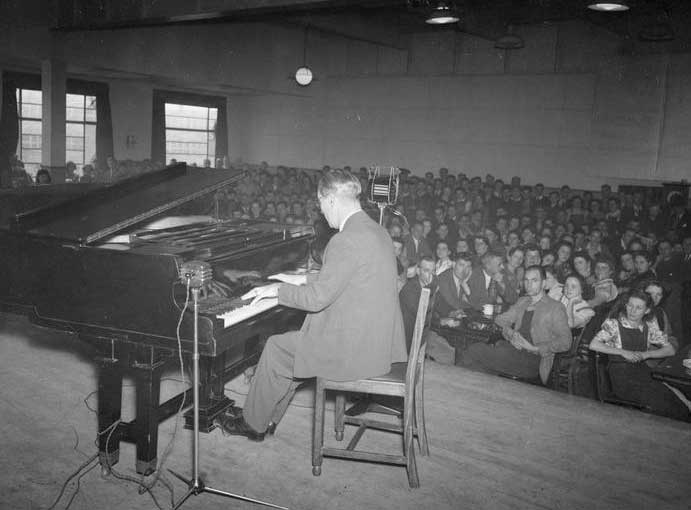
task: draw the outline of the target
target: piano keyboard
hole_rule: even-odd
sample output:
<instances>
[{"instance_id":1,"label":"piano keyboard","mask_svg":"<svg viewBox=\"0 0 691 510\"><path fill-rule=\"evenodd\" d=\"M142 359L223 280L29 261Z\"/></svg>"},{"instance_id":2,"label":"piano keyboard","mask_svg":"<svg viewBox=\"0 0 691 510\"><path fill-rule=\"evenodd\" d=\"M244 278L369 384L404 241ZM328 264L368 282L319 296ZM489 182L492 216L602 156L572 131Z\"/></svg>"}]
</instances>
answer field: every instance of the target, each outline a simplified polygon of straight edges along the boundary
<instances>
[{"instance_id":1,"label":"piano keyboard","mask_svg":"<svg viewBox=\"0 0 691 510\"><path fill-rule=\"evenodd\" d=\"M238 307L221 314L217 314L216 317L224 321L224 328L226 328L257 315L262 312L278 306L278 298L266 298L259 301L253 305L249 304Z\"/></svg>"}]
</instances>

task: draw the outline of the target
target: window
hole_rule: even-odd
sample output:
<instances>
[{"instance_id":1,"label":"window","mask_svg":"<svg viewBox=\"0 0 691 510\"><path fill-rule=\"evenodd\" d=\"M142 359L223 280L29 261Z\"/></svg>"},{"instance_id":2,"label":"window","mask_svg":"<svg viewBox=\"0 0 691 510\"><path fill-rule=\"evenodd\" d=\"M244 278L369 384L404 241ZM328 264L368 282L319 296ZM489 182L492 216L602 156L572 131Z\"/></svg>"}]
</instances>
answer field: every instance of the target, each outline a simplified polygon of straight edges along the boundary
<instances>
[{"instance_id":1,"label":"window","mask_svg":"<svg viewBox=\"0 0 691 510\"><path fill-rule=\"evenodd\" d=\"M80 171L85 164L89 164L96 158L96 97L91 95L71 94L67 93L66 98L66 161L73 161Z\"/></svg>"},{"instance_id":2,"label":"window","mask_svg":"<svg viewBox=\"0 0 691 510\"><path fill-rule=\"evenodd\" d=\"M24 168L30 175L34 176L40 167L42 156L42 90L23 89L17 88L17 105L19 132L17 152L17 156L24 164Z\"/></svg>"},{"instance_id":3,"label":"window","mask_svg":"<svg viewBox=\"0 0 691 510\"><path fill-rule=\"evenodd\" d=\"M96 155L96 97L91 95L73 94L66 94L66 161L73 161L79 170L94 159ZM42 90L17 88L17 106L19 121L19 132L17 152L17 157L24 163L25 171L34 176L41 165L42 157Z\"/></svg>"},{"instance_id":4,"label":"window","mask_svg":"<svg viewBox=\"0 0 691 510\"><path fill-rule=\"evenodd\" d=\"M195 163L199 166L204 166L204 160L208 159L213 167L214 165L216 150L216 122L219 108L187 105L165 102L165 131L166 163L171 160L184 161L190 164Z\"/></svg>"}]
</instances>

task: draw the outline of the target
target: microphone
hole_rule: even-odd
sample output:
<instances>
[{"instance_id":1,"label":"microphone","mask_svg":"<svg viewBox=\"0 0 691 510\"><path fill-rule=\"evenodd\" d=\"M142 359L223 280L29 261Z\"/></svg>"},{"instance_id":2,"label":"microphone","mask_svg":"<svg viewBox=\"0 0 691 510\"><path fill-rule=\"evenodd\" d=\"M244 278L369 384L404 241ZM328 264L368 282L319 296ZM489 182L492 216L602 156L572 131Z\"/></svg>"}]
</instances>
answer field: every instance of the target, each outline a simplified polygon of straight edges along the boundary
<instances>
[{"instance_id":1,"label":"microphone","mask_svg":"<svg viewBox=\"0 0 691 510\"><path fill-rule=\"evenodd\" d=\"M213 279L213 271L209 263L206 262L193 260L183 263L180 268L180 278L183 284L187 285L191 288L201 288Z\"/></svg>"},{"instance_id":2,"label":"microphone","mask_svg":"<svg viewBox=\"0 0 691 510\"><path fill-rule=\"evenodd\" d=\"M370 190L370 201L379 205L394 205L398 197L399 179L400 170L395 167L382 168L378 166L374 166L369 168L368 177L368 186Z\"/></svg>"}]
</instances>

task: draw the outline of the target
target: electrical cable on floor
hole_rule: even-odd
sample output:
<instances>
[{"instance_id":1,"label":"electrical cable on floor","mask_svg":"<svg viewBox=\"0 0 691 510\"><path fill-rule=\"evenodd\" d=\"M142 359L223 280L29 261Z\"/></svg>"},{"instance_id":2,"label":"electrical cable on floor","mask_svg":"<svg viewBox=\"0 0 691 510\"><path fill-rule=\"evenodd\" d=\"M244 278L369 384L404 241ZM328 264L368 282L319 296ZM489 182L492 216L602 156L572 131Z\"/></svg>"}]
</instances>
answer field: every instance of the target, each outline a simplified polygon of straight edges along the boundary
<instances>
[{"instance_id":1,"label":"electrical cable on floor","mask_svg":"<svg viewBox=\"0 0 691 510\"><path fill-rule=\"evenodd\" d=\"M149 482L145 482L143 475L141 479L119 472L112 466L108 454L104 456L108 470L117 479L134 483L138 486L139 494L148 493L159 510L164 510L151 490L160 481L171 494L171 507L174 506L174 489L172 483L163 474L163 464L172 451L173 444L179 427L180 415L185 405L184 393L176 415L174 430L157 467L156 474ZM47 510L53 510L63 495L70 481L77 475L77 487L64 510L69 508L80 489L80 479L99 464L95 463L85 471L82 472L88 465L98 458L98 454L95 454L79 467L79 469L72 473L64 483L58 496L55 501ZM166 378L177 382L186 383L180 330L184 315L189 305L189 280L187 286L187 298L181 311L176 330L181 379ZM102 431L98 432L95 443L98 448L98 437L108 433L104 450L108 453L111 437L122 420L118 420ZM89 399L99 391L95 390L88 394L83 400L86 407L93 413L99 413L89 403ZM78 434L75 450L79 444Z\"/></svg>"},{"instance_id":2,"label":"electrical cable on floor","mask_svg":"<svg viewBox=\"0 0 691 510\"><path fill-rule=\"evenodd\" d=\"M98 454L94 454L82 463L77 470L70 474L63 484L60 490L58 495L55 500L46 510L53 510L56 506L64 494L70 481L76 477L79 476L75 493L68 504L67 509L74 498L74 496L79 490L79 479L85 474L93 468L96 464L80 475L83 470L96 460L98 459Z\"/></svg>"}]
</instances>

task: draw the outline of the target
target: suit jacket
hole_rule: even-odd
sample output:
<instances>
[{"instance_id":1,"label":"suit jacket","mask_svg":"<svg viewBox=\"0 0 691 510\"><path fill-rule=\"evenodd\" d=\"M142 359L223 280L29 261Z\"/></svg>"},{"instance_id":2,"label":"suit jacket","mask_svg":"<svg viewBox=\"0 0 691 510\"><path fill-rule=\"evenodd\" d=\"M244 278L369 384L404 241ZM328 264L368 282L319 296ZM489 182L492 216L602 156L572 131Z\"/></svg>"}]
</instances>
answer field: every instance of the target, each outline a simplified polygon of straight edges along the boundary
<instances>
[{"instance_id":1,"label":"suit jacket","mask_svg":"<svg viewBox=\"0 0 691 510\"><path fill-rule=\"evenodd\" d=\"M438 276L438 293L436 297L436 305L435 307L437 315L442 318L448 317L451 311L461 309L471 308L471 303L462 291L460 296L454 280L453 273L453 267L445 271Z\"/></svg>"},{"instance_id":2,"label":"suit jacket","mask_svg":"<svg viewBox=\"0 0 691 510\"><path fill-rule=\"evenodd\" d=\"M568 320L565 307L559 302L545 295L536 305L531 323L530 332L533 345L538 348L541 359L539 368L541 380L546 383L551 370L555 354L569 349L572 341L571 331L568 325ZM494 322L501 327L511 327L518 328L522 324L523 316L531 301L530 296L524 296L519 299L509 310L497 317Z\"/></svg>"},{"instance_id":3,"label":"suit jacket","mask_svg":"<svg viewBox=\"0 0 691 510\"><path fill-rule=\"evenodd\" d=\"M411 346L421 291L422 287L420 283L419 278L415 277L408 280L399 293L399 297L405 332L406 347L409 352ZM432 295L428 305L428 313L430 308L434 306L436 286L433 282L429 287L431 291Z\"/></svg>"},{"instance_id":4,"label":"suit jacket","mask_svg":"<svg viewBox=\"0 0 691 510\"><path fill-rule=\"evenodd\" d=\"M403 252L408 261L412 264L417 264L423 256L433 256L433 252L427 239L421 239L418 244L418 248L416 249L412 236L408 236L404 242Z\"/></svg>"},{"instance_id":5,"label":"suit jacket","mask_svg":"<svg viewBox=\"0 0 691 510\"><path fill-rule=\"evenodd\" d=\"M489 303L488 287L487 286L483 269L479 267L474 268L468 281L468 285L470 289L470 303L471 307L477 310L481 310L483 305ZM515 303L518 298L518 290L505 275L503 281L504 288L497 286L497 293L502 299L504 303L511 304Z\"/></svg>"},{"instance_id":6,"label":"suit jacket","mask_svg":"<svg viewBox=\"0 0 691 510\"><path fill-rule=\"evenodd\" d=\"M319 376L335 380L348 380L371 377L389 372L392 363L407 361L403 324L398 296L396 262L390 237L384 228L375 222L363 211L359 211L348 219L342 231L334 235L326 246L322 268L318 274L309 276L304 286L281 284L278 295L279 304L309 312L303 324L295 355L294 376L300 378Z\"/></svg>"}]
</instances>

